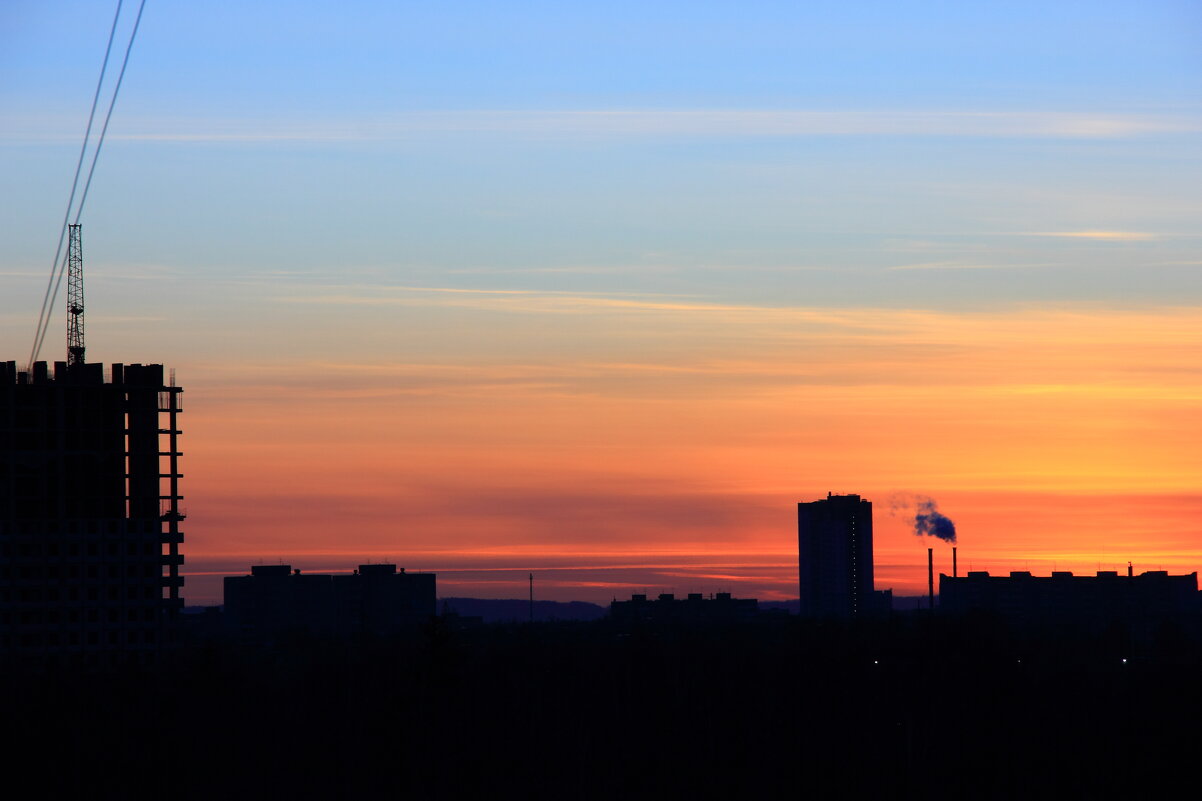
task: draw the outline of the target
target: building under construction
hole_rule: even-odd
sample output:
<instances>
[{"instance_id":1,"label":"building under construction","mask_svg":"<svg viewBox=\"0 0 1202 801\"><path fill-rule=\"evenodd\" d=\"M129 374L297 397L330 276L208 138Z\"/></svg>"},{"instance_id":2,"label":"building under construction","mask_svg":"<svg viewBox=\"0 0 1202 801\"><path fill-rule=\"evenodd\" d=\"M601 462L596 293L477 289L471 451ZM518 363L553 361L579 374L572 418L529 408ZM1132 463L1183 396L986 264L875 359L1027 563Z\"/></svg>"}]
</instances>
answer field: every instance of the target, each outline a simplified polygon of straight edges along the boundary
<instances>
[{"instance_id":1,"label":"building under construction","mask_svg":"<svg viewBox=\"0 0 1202 801\"><path fill-rule=\"evenodd\" d=\"M144 661L163 645L181 608L179 475L178 422L181 389L165 381L162 364L113 364L106 380L104 364L86 362L83 253L80 218L143 11L139 8L99 134L91 141L100 92L122 9L118 3L67 206L29 357L20 370L15 361L0 362L0 658L83 656L82 662ZM67 278L67 360L51 365L37 359L53 321L58 289ZM82 169L90 143L92 156L86 177Z\"/></svg>"},{"instance_id":2,"label":"building under construction","mask_svg":"<svg viewBox=\"0 0 1202 801\"><path fill-rule=\"evenodd\" d=\"M104 364L82 362L82 347L65 362L34 362L29 370L18 370L17 362L0 363L0 649L7 657L83 655L86 661L146 660L165 643L182 604L180 509L178 427L182 389L164 380L163 365L113 364L106 378Z\"/></svg>"}]
</instances>

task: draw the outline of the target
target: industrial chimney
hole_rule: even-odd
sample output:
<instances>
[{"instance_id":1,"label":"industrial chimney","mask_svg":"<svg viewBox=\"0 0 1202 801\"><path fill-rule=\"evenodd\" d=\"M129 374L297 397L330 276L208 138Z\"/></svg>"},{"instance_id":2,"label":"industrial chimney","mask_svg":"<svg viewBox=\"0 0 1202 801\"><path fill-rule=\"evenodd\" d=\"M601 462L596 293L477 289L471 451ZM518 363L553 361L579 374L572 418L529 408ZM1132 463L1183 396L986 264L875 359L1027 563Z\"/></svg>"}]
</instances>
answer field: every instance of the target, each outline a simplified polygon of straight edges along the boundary
<instances>
[{"instance_id":1,"label":"industrial chimney","mask_svg":"<svg viewBox=\"0 0 1202 801\"><path fill-rule=\"evenodd\" d=\"M934 606L934 591L933 568L933 548L928 548L928 609L932 611Z\"/></svg>"}]
</instances>

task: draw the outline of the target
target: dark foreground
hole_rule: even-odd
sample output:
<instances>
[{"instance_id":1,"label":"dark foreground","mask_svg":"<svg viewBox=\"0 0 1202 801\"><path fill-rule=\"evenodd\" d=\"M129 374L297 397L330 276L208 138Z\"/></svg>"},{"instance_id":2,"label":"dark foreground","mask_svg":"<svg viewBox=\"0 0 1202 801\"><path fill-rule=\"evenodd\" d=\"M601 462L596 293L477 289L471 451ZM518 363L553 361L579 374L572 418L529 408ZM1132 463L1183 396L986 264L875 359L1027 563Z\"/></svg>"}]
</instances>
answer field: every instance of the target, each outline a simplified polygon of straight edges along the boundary
<instances>
[{"instance_id":1,"label":"dark foreground","mask_svg":"<svg viewBox=\"0 0 1202 801\"><path fill-rule=\"evenodd\" d=\"M276 798L726 798L1018 798L1155 797L1177 776L1190 776L1198 752L1194 732L1202 698L1202 649L1180 629L1163 630L1136 643L1120 632L1084 637L1065 631L1025 639L992 624L931 620L920 616L860 626L804 624L793 618L718 627L621 629L601 622L494 626L456 631L439 622L402 638L336 644L299 638L265 647L213 641L184 648L157 669L83 675L76 671L6 671L4 717L18 744L6 748L3 766L12 787L20 776L35 780L39 797Z\"/></svg>"}]
</instances>

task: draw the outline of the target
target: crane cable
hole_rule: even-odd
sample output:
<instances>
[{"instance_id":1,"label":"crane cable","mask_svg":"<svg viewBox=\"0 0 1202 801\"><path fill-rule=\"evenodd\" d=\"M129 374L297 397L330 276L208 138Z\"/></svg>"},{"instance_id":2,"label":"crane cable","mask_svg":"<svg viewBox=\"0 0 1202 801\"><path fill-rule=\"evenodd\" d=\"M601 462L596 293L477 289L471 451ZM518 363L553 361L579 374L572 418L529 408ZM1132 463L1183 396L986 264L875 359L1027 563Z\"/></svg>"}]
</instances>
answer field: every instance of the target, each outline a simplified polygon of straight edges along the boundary
<instances>
[{"instance_id":1,"label":"crane cable","mask_svg":"<svg viewBox=\"0 0 1202 801\"><path fill-rule=\"evenodd\" d=\"M32 365L36 358L47 310L51 304L50 300L64 240L86 151L111 50L122 5L122 0L118 0L116 12L114 16L103 62L93 99L90 113L73 180L72 187L60 232L58 243L52 265L50 277L44 296L29 360L29 369L32 370Z\"/></svg>"},{"instance_id":2,"label":"crane cable","mask_svg":"<svg viewBox=\"0 0 1202 801\"><path fill-rule=\"evenodd\" d=\"M29 361L30 371L39 354L49 326L51 314L67 265L66 256L59 262L63 242L79 182L83 162L94 121L100 93L111 52L123 0L118 0L103 63L98 81L63 223L58 244L40 314ZM74 223L79 221L126 69L140 23L146 0L141 0L122 63L90 164L89 169L75 214Z\"/></svg>"}]
</instances>

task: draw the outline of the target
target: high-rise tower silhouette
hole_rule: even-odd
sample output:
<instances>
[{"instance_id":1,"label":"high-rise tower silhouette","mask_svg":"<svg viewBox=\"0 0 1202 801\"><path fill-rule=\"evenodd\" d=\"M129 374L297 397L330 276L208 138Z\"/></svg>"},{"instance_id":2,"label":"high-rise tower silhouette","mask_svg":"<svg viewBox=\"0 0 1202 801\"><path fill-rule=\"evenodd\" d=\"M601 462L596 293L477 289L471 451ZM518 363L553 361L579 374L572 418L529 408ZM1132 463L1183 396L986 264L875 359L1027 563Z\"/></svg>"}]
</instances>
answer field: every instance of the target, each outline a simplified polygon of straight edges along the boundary
<instances>
[{"instance_id":1,"label":"high-rise tower silhouette","mask_svg":"<svg viewBox=\"0 0 1202 801\"><path fill-rule=\"evenodd\" d=\"M872 504L856 495L829 495L826 499L798 504L800 610L802 615L816 617L855 617L868 614L875 610L872 526Z\"/></svg>"}]
</instances>

